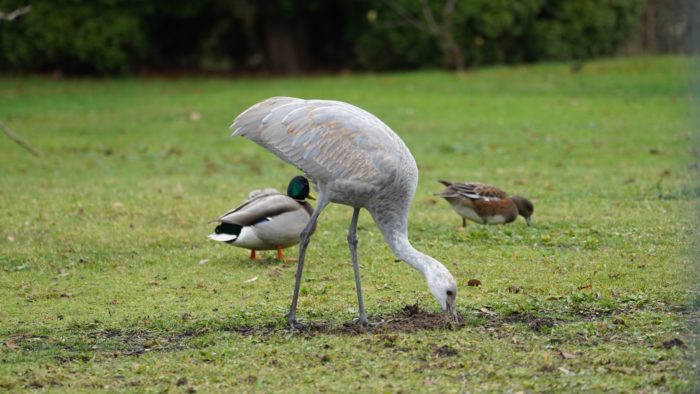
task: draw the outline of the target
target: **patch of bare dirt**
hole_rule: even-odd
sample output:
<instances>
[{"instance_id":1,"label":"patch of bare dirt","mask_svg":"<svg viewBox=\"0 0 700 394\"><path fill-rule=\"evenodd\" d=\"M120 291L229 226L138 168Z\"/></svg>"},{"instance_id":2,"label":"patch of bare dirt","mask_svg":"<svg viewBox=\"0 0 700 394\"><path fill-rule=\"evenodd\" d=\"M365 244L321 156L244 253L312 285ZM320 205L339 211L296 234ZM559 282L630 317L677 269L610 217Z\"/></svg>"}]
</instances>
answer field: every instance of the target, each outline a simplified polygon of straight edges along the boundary
<instances>
[{"instance_id":1,"label":"patch of bare dirt","mask_svg":"<svg viewBox=\"0 0 700 394\"><path fill-rule=\"evenodd\" d=\"M546 316L546 312L534 313L515 313L504 316L484 307L459 317L459 323L448 323L441 312L427 311L412 303L390 314L370 316L373 325L363 326L353 322L338 323L319 321L308 321L300 329L291 330L279 321L258 325L246 325L234 324L213 325L203 322L200 327L195 321L192 327L181 331L168 331L144 328L122 329L99 329L94 326L80 330L73 330L68 336L61 332L54 335L37 335L22 333L11 335L0 343L8 351L33 351L55 347L63 349L62 354L54 356L58 362L63 363L120 357L136 357L149 352L177 351L193 345L192 339L213 332L233 332L241 335L265 338L291 335L303 337L314 337L320 335L354 335L377 334L374 338L384 347L402 351L396 334L435 330L456 331L469 327L474 328L492 337L508 337L517 329L514 325L521 324L540 334L548 334L553 327L583 321L594 321L605 317L616 316L615 311L608 313L581 313L571 316L571 320ZM445 346L434 348L433 354L438 357L450 357L456 354L456 350ZM684 347L685 343L679 339L672 339L660 345L665 348ZM616 334L617 341L624 340Z\"/></svg>"},{"instance_id":2,"label":"patch of bare dirt","mask_svg":"<svg viewBox=\"0 0 700 394\"><path fill-rule=\"evenodd\" d=\"M317 322L304 325L295 331L302 335L311 336L318 334L347 335L356 335L368 333L387 333L398 332L411 333L424 330L457 330L464 327L464 316L461 317L459 323L453 323L447 322L443 314L439 313L426 311L420 308L417 304L404 306L400 311L388 316L370 316L371 325L365 326L352 322L346 322L339 326L328 323L321 323Z\"/></svg>"},{"instance_id":3,"label":"patch of bare dirt","mask_svg":"<svg viewBox=\"0 0 700 394\"><path fill-rule=\"evenodd\" d=\"M669 340L662 343L662 347L665 349L670 349L676 347L681 347L685 349L686 345L682 340L678 338L674 338L674 339Z\"/></svg>"},{"instance_id":4,"label":"patch of bare dirt","mask_svg":"<svg viewBox=\"0 0 700 394\"><path fill-rule=\"evenodd\" d=\"M442 357L450 357L458 355L459 353L457 350L447 345L443 345L436 348L433 353L437 356Z\"/></svg>"}]
</instances>

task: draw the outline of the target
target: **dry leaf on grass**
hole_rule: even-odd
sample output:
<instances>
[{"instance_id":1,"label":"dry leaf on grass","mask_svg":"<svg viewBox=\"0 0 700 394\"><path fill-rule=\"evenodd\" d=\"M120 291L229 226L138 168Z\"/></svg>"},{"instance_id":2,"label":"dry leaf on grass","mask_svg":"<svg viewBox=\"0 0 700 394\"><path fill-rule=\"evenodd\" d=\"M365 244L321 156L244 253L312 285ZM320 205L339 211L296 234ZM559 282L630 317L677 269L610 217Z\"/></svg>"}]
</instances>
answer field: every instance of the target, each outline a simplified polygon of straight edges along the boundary
<instances>
[{"instance_id":1,"label":"dry leaf on grass","mask_svg":"<svg viewBox=\"0 0 700 394\"><path fill-rule=\"evenodd\" d=\"M13 338L10 338L5 341L5 345L10 349L15 349L19 348L19 346L15 341Z\"/></svg>"},{"instance_id":2,"label":"dry leaf on grass","mask_svg":"<svg viewBox=\"0 0 700 394\"><path fill-rule=\"evenodd\" d=\"M577 357L577 355L570 353L569 353L563 351L559 351L560 356L564 359L572 359Z\"/></svg>"}]
</instances>

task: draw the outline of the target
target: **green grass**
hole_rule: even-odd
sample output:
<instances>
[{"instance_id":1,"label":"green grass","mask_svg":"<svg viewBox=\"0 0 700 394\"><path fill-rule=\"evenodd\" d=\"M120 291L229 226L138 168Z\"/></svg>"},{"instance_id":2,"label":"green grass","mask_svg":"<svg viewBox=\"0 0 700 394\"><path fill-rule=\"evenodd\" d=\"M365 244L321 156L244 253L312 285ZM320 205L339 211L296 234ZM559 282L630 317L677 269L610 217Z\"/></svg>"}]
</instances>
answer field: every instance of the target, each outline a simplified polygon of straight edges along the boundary
<instances>
[{"instance_id":1,"label":"green grass","mask_svg":"<svg viewBox=\"0 0 700 394\"><path fill-rule=\"evenodd\" d=\"M693 337L687 321L697 320L697 273L691 266L698 193L698 151L690 110L698 104L689 87L695 82L689 58L645 58L592 62L576 75L565 65L492 68L457 76L435 72L264 80L198 79L53 80L34 78L0 78L0 118L44 154L39 160L0 135L0 391L30 389L65 391L122 390L135 392L172 390L313 391L538 391L689 392L694 391ZM439 310L419 273L394 260L367 212L361 213L358 237L366 305L372 319L394 321L366 332L347 325L356 315L354 284L345 232L351 216L349 207L334 205L325 210L308 252L298 316L316 327L297 334L286 330L284 317L291 298L295 265L274 260L248 261L247 251L208 241L209 220L240 202L251 188L284 187L297 171L246 139L230 139L229 122L249 105L274 94L337 99L357 104L380 117L402 137L416 157L421 177L410 218L410 237L417 248L442 260L459 281L458 308L463 325L454 331L435 323L413 328L403 309L417 302L422 318ZM463 234L456 231L461 221L446 203L430 196L441 188L436 179L483 181L531 198L536 205L533 228L521 220L506 226L484 227L472 224ZM467 287L468 279L480 279L482 287Z\"/></svg>"}]
</instances>

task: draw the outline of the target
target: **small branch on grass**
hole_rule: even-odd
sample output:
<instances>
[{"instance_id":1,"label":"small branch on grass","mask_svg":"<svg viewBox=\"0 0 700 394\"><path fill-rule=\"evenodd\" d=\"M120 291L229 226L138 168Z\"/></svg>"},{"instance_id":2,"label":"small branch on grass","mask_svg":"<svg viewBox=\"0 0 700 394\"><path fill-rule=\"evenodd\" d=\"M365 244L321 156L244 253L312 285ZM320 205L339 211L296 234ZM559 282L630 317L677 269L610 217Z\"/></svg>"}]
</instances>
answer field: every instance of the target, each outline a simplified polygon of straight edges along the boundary
<instances>
[{"instance_id":1,"label":"small branch on grass","mask_svg":"<svg viewBox=\"0 0 700 394\"><path fill-rule=\"evenodd\" d=\"M15 19L28 13L32 10L32 6L31 5L27 5L27 6L22 7L8 13L6 13L2 11L0 11L0 21L4 20L5 21L12 21Z\"/></svg>"},{"instance_id":2,"label":"small branch on grass","mask_svg":"<svg viewBox=\"0 0 700 394\"><path fill-rule=\"evenodd\" d=\"M21 146L34 156L41 159L41 154L27 142L22 138L14 132L6 125L0 121L0 128L7 137L16 143Z\"/></svg>"}]
</instances>

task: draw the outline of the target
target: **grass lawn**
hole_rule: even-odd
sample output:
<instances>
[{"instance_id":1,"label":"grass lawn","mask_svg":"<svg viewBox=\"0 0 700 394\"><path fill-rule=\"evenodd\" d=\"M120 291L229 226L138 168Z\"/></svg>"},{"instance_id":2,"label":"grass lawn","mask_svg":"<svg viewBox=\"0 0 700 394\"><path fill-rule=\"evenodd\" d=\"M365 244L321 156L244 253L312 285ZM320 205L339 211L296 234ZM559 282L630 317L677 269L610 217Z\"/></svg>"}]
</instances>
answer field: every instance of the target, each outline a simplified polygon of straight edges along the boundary
<instances>
[{"instance_id":1,"label":"grass lawn","mask_svg":"<svg viewBox=\"0 0 700 394\"><path fill-rule=\"evenodd\" d=\"M593 62L574 75L566 64L491 68L459 76L438 72L424 72L262 80L190 78L165 79L53 80L37 77L0 79L0 119L43 154L39 160L0 134L0 390L40 389L54 391L273 391L500 392L537 391L694 392L696 346L690 322L698 322L697 270L692 268L698 197L699 149L690 114L698 99L689 88L698 81L690 58L644 58ZM443 262L458 280L460 325L451 330L440 323L439 310L421 275L392 256L367 211L361 214L358 238L366 305L371 320L386 322L375 329L359 329L350 323L357 313L353 273L345 237L352 209L334 204L324 211L308 252L298 314L310 327L297 333L285 329L296 265L275 260L273 252L262 252L263 260L249 261L247 251L207 240L213 226L206 222L239 203L252 188L284 187L298 171L246 139L230 139L228 127L238 112L274 94L349 101L379 116L405 140L420 167L420 182L409 220L413 245ZM436 179L489 182L534 200L534 226L529 229L521 218L507 226L470 225L464 233L456 231L462 221L445 202L431 196L442 187ZM479 279L481 287L466 286L469 279Z\"/></svg>"}]
</instances>

